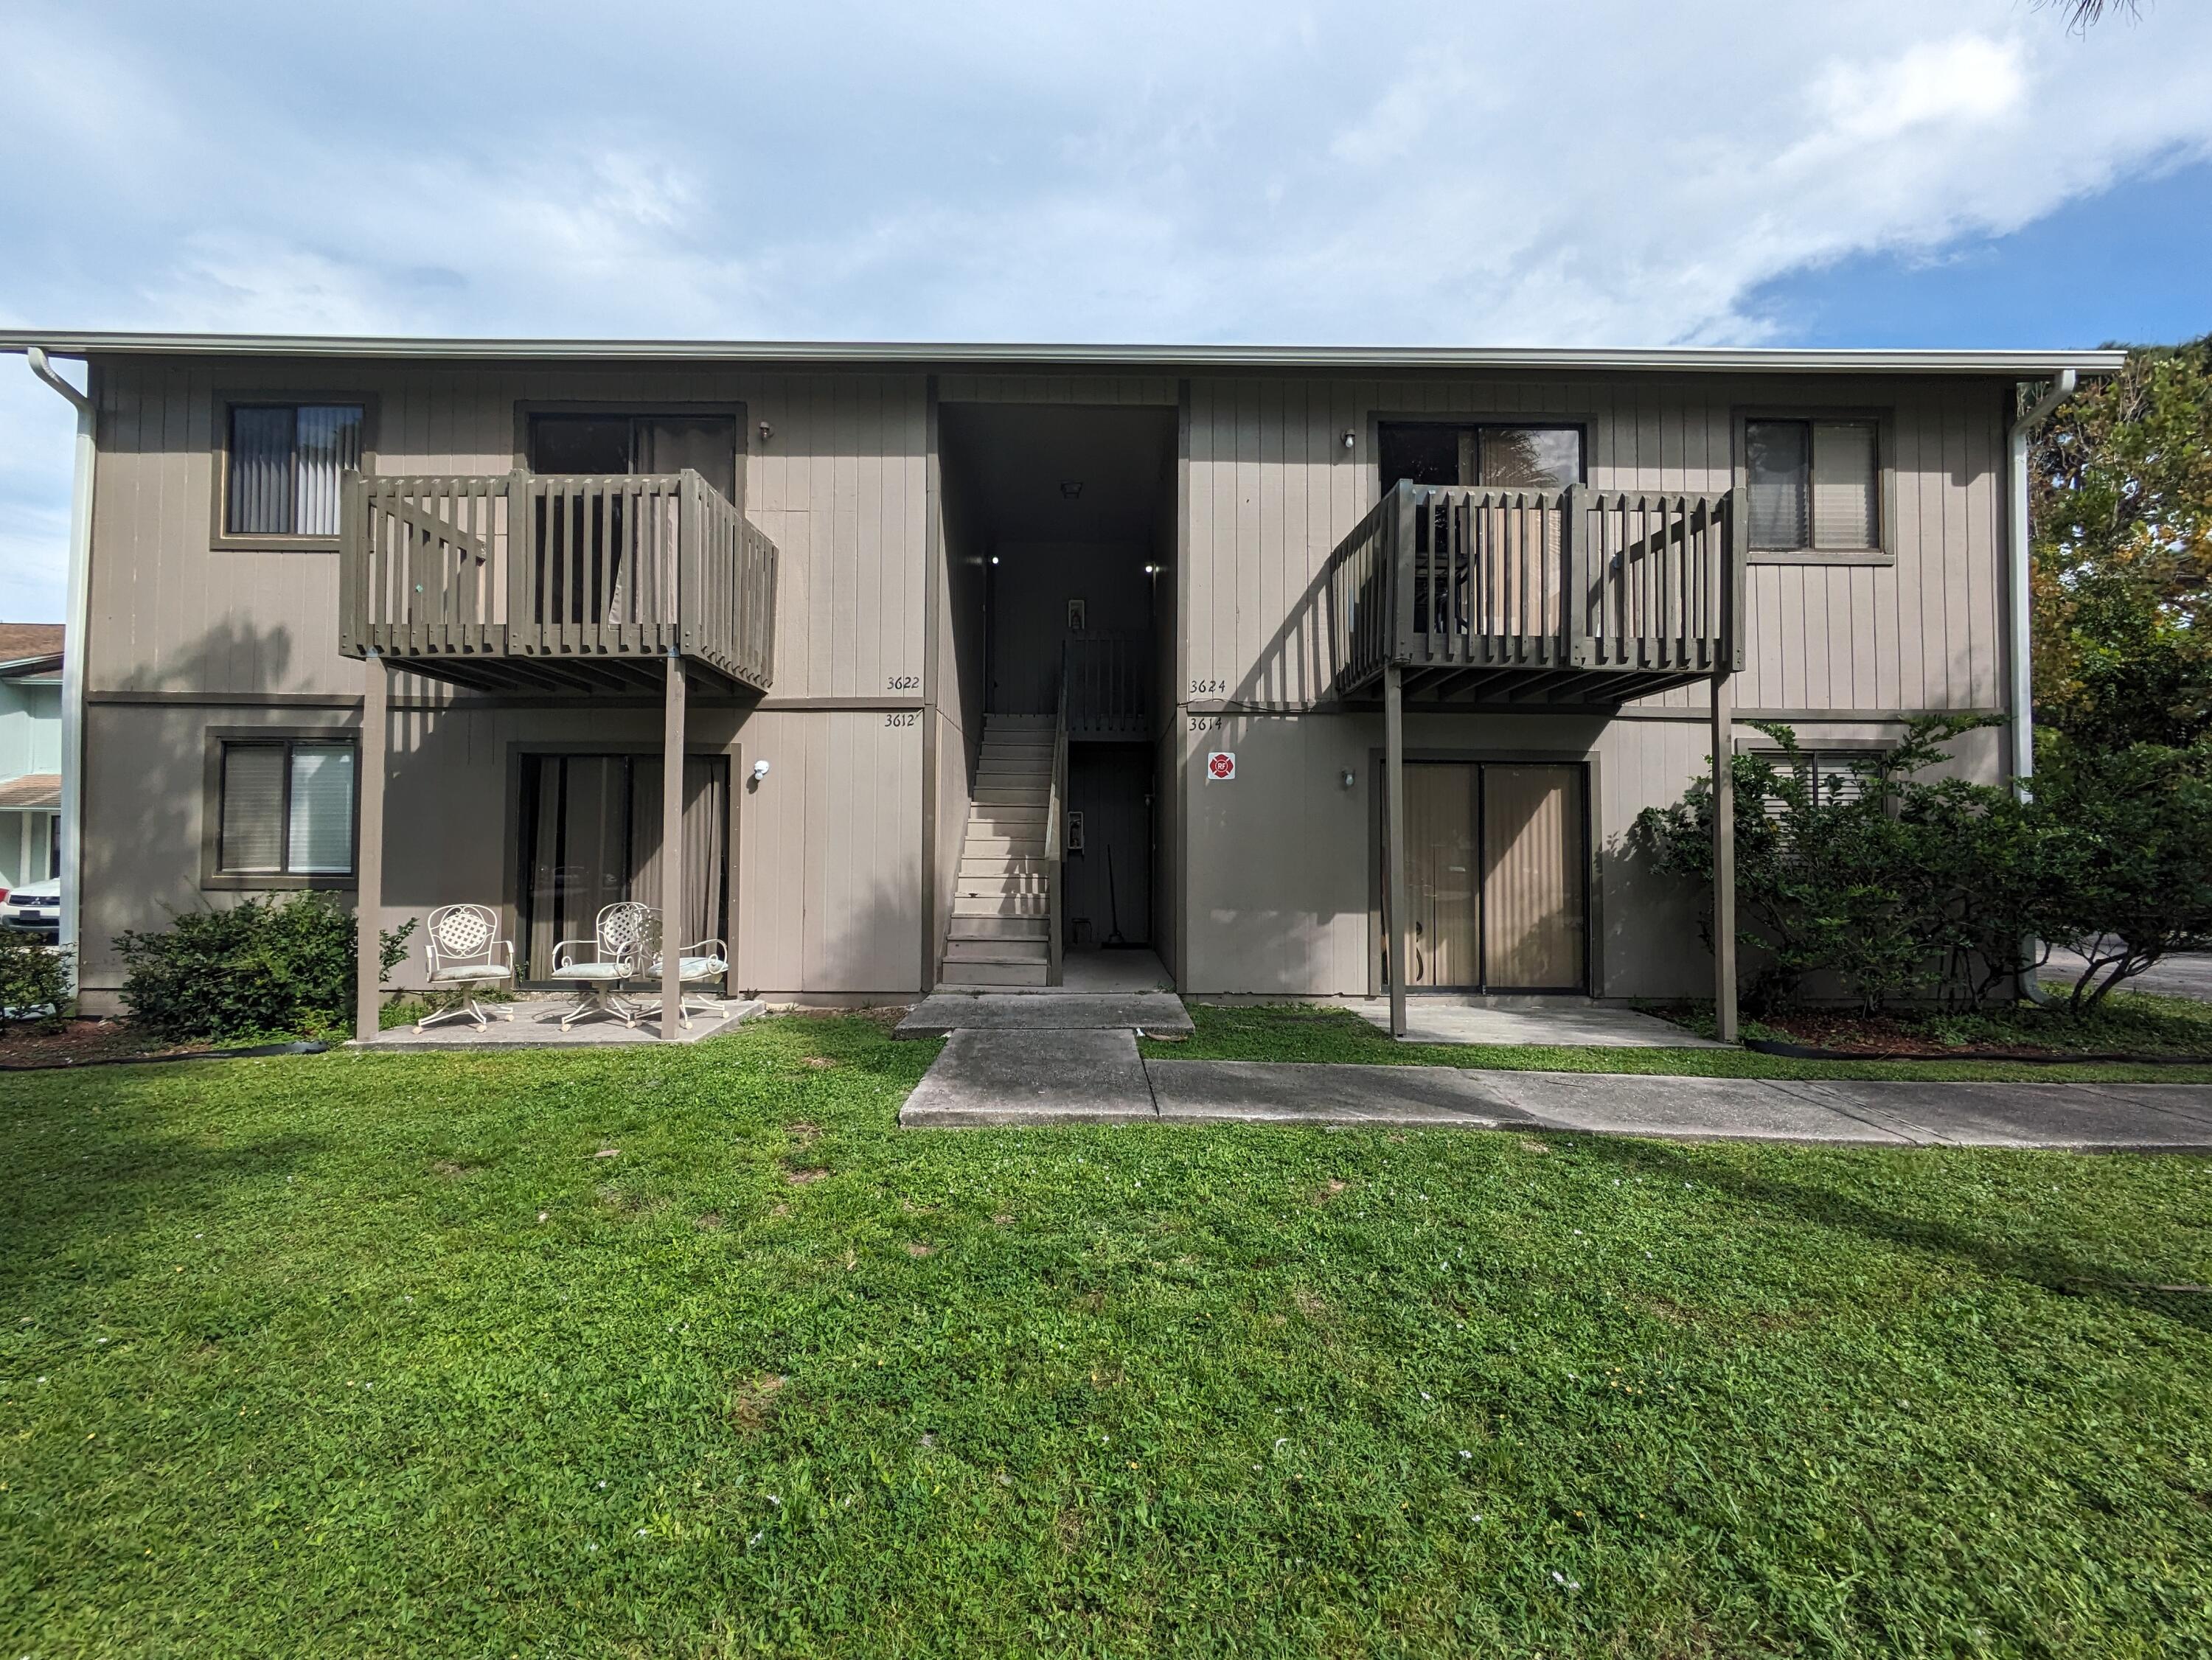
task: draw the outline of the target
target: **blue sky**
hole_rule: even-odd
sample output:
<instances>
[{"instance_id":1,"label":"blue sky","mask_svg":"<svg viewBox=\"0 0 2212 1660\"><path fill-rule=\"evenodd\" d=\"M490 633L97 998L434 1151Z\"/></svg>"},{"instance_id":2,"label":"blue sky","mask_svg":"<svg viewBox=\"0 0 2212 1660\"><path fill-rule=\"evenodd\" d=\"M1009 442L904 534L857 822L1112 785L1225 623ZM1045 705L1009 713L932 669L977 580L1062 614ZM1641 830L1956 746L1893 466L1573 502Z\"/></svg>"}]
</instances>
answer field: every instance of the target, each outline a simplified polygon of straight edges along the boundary
<instances>
[{"instance_id":1,"label":"blue sky","mask_svg":"<svg viewBox=\"0 0 2212 1660\"><path fill-rule=\"evenodd\" d=\"M258 0L178 7L170 0L0 0L0 325L404 334L1391 343L2075 345L2185 337L2212 330L2212 6L2157 0L2080 35L2036 0L1837 0L1747 11L1739 0L1569 0L1541 7L1204 0L771 7L720 0L627 0L614 29L604 0L384 0L368 12ZM15 360L0 360L0 618L58 618L68 489L69 412Z\"/></svg>"}]
</instances>

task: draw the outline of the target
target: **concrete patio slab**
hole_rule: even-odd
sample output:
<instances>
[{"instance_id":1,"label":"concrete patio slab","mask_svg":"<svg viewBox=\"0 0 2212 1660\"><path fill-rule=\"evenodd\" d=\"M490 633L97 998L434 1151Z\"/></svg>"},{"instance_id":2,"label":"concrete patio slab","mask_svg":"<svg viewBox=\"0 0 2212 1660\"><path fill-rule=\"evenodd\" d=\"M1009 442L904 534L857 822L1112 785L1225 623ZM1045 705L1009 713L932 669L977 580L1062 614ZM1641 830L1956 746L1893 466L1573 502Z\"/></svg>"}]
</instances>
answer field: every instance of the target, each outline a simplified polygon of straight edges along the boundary
<instances>
[{"instance_id":1,"label":"concrete patio slab","mask_svg":"<svg viewBox=\"0 0 2212 1660\"><path fill-rule=\"evenodd\" d=\"M1407 1041L1439 1045L1699 1048L1723 1046L1692 1034L1668 1021L1633 1010L1598 1005L1577 997L1455 997L1443 993L1408 997ZM1355 1013L1385 1032L1390 1028L1388 999L1363 999L1349 1004Z\"/></svg>"},{"instance_id":2,"label":"concrete patio slab","mask_svg":"<svg viewBox=\"0 0 2212 1660\"><path fill-rule=\"evenodd\" d=\"M657 1012L632 1028L604 1015L584 1020L563 1033L558 1021L574 1005L573 997L526 997L497 1007L513 1019L495 1018L481 1030L468 1020L449 1020L419 1033L412 1025L384 1031L368 1041L348 1045L394 1051L487 1051L536 1048L583 1048L655 1044L661 1041ZM763 1003L750 999L721 1003L719 1015L696 1015L689 1027L678 1027L674 1041L688 1045L728 1031L767 1012Z\"/></svg>"},{"instance_id":3,"label":"concrete patio slab","mask_svg":"<svg viewBox=\"0 0 2212 1660\"><path fill-rule=\"evenodd\" d=\"M1157 1116L1152 1089L1130 1030L993 1030L953 1031L943 1050L901 1110L899 1122L908 1128L1153 1121Z\"/></svg>"},{"instance_id":4,"label":"concrete patio slab","mask_svg":"<svg viewBox=\"0 0 2212 1660\"><path fill-rule=\"evenodd\" d=\"M1306 1063L1152 1060L1146 1064L1160 1116L1164 1120L1220 1120L1260 1123L1318 1123L1425 1128L1493 1126L1513 1114L1468 1074L1451 1069Z\"/></svg>"},{"instance_id":5,"label":"concrete patio slab","mask_svg":"<svg viewBox=\"0 0 2212 1660\"><path fill-rule=\"evenodd\" d=\"M957 1031L1049 1032L1084 1030L1188 1033L1194 1028L1181 1001L1172 992L1078 993L1063 991L974 993L940 991L923 1000L896 1027L894 1036L903 1038L934 1037Z\"/></svg>"}]
</instances>

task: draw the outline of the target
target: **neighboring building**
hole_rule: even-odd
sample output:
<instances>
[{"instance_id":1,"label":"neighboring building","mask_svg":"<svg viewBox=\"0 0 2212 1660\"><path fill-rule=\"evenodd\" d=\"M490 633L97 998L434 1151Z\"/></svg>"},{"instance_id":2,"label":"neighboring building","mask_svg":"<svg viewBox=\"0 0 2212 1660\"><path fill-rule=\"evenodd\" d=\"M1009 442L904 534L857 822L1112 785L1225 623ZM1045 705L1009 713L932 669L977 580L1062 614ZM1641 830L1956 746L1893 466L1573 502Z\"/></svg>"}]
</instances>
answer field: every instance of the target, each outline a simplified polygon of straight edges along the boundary
<instances>
[{"instance_id":1,"label":"neighboring building","mask_svg":"<svg viewBox=\"0 0 2212 1660\"><path fill-rule=\"evenodd\" d=\"M0 623L0 889L9 890L59 875L60 845L58 829L61 794L61 693L64 630L61 625Z\"/></svg>"},{"instance_id":2,"label":"neighboring building","mask_svg":"<svg viewBox=\"0 0 2212 1660\"><path fill-rule=\"evenodd\" d=\"M2021 386L2117 367L2118 353L1570 352L405 342L15 334L0 343L87 358L99 430L87 603L83 986L94 1006L119 978L107 941L178 908L286 888L368 885L387 925L460 899L499 905L531 980L609 899L660 895L665 722L680 690L685 927L731 939L734 989L817 1003L908 998L933 985L1051 980L1062 949L1147 944L1186 991L1367 996L1386 982L1386 696L1401 699L1407 984L1663 997L1712 984L1690 896L1649 875L1627 839L1638 809L1674 799L1707 765L1717 676L1738 723L1785 719L1823 752L1884 742L1914 713L2015 711L2007 437ZM1991 782L2009 770L2002 733L1961 740L1958 767ZM367 734L382 806L356 825L364 710L389 703Z\"/></svg>"}]
</instances>

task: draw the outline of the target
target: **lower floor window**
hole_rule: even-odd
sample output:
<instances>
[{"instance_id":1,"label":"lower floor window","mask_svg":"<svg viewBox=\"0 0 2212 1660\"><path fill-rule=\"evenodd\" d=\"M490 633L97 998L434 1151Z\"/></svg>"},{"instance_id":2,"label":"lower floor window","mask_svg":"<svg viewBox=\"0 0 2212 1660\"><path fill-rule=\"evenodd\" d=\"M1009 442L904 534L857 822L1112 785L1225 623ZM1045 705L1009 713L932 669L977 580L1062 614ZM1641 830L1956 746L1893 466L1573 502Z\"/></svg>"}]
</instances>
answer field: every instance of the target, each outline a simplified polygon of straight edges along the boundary
<instances>
[{"instance_id":1,"label":"lower floor window","mask_svg":"<svg viewBox=\"0 0 2212 1660\"><path fill-rule=\"evenodd\" d=\"M355 749L351 741L285 740L226 740L222 754L217 870L228 875L325 875L349 874L353 868Z\"/></svg>"}]
</instances>

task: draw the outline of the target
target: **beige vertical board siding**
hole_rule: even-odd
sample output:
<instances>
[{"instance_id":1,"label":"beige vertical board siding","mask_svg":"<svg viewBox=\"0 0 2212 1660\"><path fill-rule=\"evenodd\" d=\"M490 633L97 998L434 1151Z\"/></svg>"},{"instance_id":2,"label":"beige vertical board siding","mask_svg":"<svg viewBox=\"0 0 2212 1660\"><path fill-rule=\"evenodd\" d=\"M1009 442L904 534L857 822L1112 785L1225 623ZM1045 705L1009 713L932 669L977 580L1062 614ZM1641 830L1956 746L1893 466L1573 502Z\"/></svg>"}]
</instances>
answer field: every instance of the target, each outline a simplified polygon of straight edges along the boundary
<instances>
[{"instance_id":1,"label":"beige vertical board siding","mask_svg":"<svg viewBox=\"0 0 2212 1660\"><path fill-rule=\"evenodd\" d=\"M881 711L835 712L806 717L811 750L806 782L807 836L803 855L806 909L802 929L802 987L822 992L896 994L917 990L922 884L920 852L921 729L918 718L897 726Z\"/></svg>"},{"instance_id":2,"label":"beige vertical board siding","mask_svg":"<svg viewBox=\"0 0 2212 1660\"><path fill-rule=\"evenodd\" d=\"M1369 881L1366 857L1367 739L1380 742L1379 718L1308 715L1224 717L1218 729L1183 731L1182 784L1187 795L1188 960L1178 969L1179 985L1186 991L1340 994L1364 990ZM1206 755L1216 748L1237 754L1238 777L1229 783L1203 782ZM1337 779L1347 766L1354 771L1358 787L1346 791Z\"/></svg>"},{"instance_id":3,"label":"beige vertical board siding","mask_svg":"<svg viewBox=\"0 0 2212 1660\"><path fill-rule=\"evenodd\" d=\"M781 549L777 696L881 696L890 676L920 671L924 383L919 376L769 375L692 368L467 368L384 363L121 359L98 364L103 447L96 514L91 688L176 692L356 694L359 675L337 657L337 556L325 553L211 551L218 389L365 395L375 401L374 465L380 473L504 473L513 463L518 401L743 402L747 511ZM438 694L409 676L394 689L401 698ZM753 429L761 419L775 429L764 446Z\"/></svg>"},{"instance_id":4,"label":"beige vertical board siding","mask_svg":"<svg viewBox=\"0 0 2212 1660\"><path fill-rule=\"evenodd\" d=\"M757 789L741 781L740 926L737 965L741 989L795 989L807 985L803 943L811 889L805 877L810 829L808 808L812 791L810 772L823 759L808 736L823 717L760 711L745 722L744 742L749 768L765 759L771 771Z\"/></svg>"}]
</instances>

